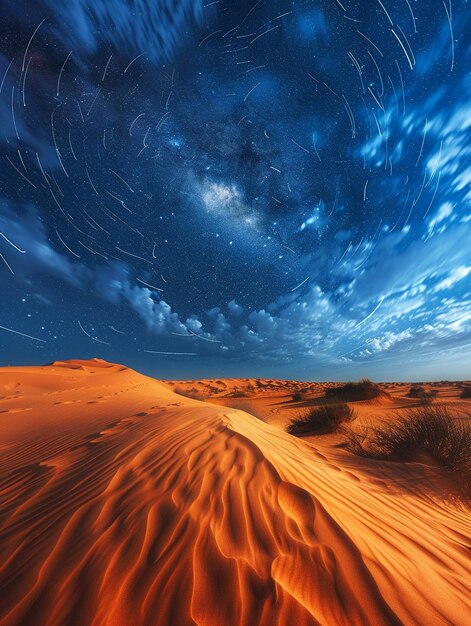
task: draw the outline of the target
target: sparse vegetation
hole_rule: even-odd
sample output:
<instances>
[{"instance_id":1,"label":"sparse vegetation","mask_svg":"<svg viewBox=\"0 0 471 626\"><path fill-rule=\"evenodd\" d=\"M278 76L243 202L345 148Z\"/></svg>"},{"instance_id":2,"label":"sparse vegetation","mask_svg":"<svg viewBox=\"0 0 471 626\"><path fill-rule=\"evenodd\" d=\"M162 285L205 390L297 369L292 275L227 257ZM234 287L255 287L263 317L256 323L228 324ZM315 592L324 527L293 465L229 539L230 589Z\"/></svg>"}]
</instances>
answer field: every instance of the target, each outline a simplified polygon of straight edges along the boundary
<instances>
[{"instance_id":1,"label":"sparse vegetation","mask_svg":"<svg viewBox=\"0 0 471 626\"><path fill-rule=\"evenodd\" d=\"M311 434L324 434L337 431L342 425L353 420L355 416L353 409L347 404L343 403L339 404L328 404L318 407L312 407L302 415L293 419L288 426L286 430L291 434L301 436Z\"/></svg>"},{"instance_id":2,"label":"sparse vegetation","mask_svg":"<svg viewBox=\"0 0 471 626\"><path fill-rule=\"evenodd\" d=\"M380 396L382 392L379 385L366 378L364 378L357 382L347 382L346 384L339 386L327 388L325 392L326 396L339 396L354 400L367 400L376 398Z\"/></svg>"},{"instance_id":3,"label":"sparse vegetation","mask_svg":"<svg viewBox=\"0 0 471 626\"><path fill-rule=\"evenodd\" d=\"M301 392L294 392L292 398L293 402L299 402L303 400L303 396Z\"/></svg>"},{"instance_id":4,"label":"sparse vegetation","mask_svg":"<svg viewBox=\"0 0 471 626\"><path fill-rule=\"evenodd\" d=\"M378 459L401 461L412 460L418 452L426 452L445 469L459 474L467 483L471 483L471 422L454 417L445 406L435 405L408 410L398 415L394 421L382 424L380 427L361 430L344 429L347 439L347 449L358 455Z\"/></svg>"}]
</instances>

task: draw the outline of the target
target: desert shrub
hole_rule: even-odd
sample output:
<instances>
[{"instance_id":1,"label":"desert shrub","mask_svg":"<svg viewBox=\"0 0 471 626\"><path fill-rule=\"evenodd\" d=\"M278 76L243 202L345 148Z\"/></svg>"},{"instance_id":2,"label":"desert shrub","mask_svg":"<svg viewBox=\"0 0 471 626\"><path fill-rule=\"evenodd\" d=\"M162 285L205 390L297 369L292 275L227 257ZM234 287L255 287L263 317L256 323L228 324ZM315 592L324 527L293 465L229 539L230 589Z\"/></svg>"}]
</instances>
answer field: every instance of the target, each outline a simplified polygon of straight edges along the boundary
<instances>
[{"instance_id":1,"label":"desert shrub","mask_svg":"<svg viewBox=\"0 0 471 626\"><path fill-rule=\"evenodd\" d=\"M432 402L434 397L436 397L438 393L436 389L427 390L423 385L415 384L411 386L407 395L412 398L416 398L420 400L424 403L428 403Z\"/></svg>"},{"instance_id":2,"label":"desert shrub","mask_svg":"<svg viewBox=\"0 0 471 626\"><path fill-rule=\"evenodd\" d=\"M464 399L470 399L471 397L471 385L470 385L463 387L461 392L460 397Z\"/></svg>"},{"instance_id":3,"label":"desert shrub","mask_svg":"<svg viewBox=\"0 0 471 626\"><path fill-rule=\"evenodd\" d=\"M413 398L419 397L425 392L425 388L421 385L411 385L411 386L407 395L410 397L415 397Z\"/></svg>"},{"instance_id":4,"label":"desert shrub","mask_svg":"<svg viewBox=\"0 0 471 626\"><path fill-rule=\"evenodd\" d=\"M415 454L419 452L426 452L447 470L459 473L467 482L471 482L471 422L454 418L446 407L436 405L434 406L423 406L417 409L411 409L397 415L395 420L367 430L354 431L350 429L344 429L347 439L347 449L358 455L379 459L396 460L396 461L413 459Z\"/></svg>"},{"instance_id":5,"label":"desert shrub","mask_svg":"<svg viewBox=\"0 0 471 626\"><path fill-rule=\"evenodd\" d=\"M340 386L327 388L325 394L327 396L343 396L347 398L351 398L353 400L367 400L376 398L380 396L382 392L380 386L366 378L364 378L357 382L348 382Z\"/></svg>"},{"instance_id":6,"label":"desert shrub","mask_svg":"<svg viewBox=\"0 0 471 626\"><path fill-rule=\"evenodd\" d=\"M227 397L234 398L245 398L249 397L249 394L247 392L240 390L234 390L234 391L228 394L227 393Z\"/></svg>"},{"instance_id":7,"label":"desert shrub","mask_svg":"<svg viewBox=\"0 0 471 626\"><path fill-rule=\"evenodd\" d=\"M303 396L301 392L295 392L294 394L293 392L292 398L293 402L299 402L303 400Z\"/></svg>"},{"instance_id":8,"label":"desert shrub","mask_svg":"<svg viewBox=\"0 0 471 626\"><path fill-rule=\"evenodd\" d=\"M354 419L355 414L352 408L347 404L330 404L311 408L306 412L300 416L292 419L286 430L291 434L300 436L313 433L318 434L323 434L337 431L341 425Z\"/></svg>"}]
</instances>

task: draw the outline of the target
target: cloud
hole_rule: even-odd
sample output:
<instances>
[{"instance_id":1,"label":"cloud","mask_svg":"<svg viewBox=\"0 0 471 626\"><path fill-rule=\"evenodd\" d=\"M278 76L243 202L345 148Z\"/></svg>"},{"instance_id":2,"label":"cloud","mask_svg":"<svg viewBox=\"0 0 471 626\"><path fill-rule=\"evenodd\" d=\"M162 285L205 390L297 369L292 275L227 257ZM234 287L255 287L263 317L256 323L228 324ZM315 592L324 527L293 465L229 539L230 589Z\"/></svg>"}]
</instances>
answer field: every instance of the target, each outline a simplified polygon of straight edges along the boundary
<instances>
[{"instance_id":1,"label":"cloud","mask_svg":"<svg viewBox=\"0 0 471 626\"><path fill-rule=\"evenodd\" d=\"M392 234L377 245L374 251L370 256L361 273L357 276L347 267L339 272L348 273L354 280L354 290L356 297L359 301L369 301L384 295L388 296L397 295L419 285L428 279L432 279L438 273L451 272L458 266L465 264L468 259L471 246L471 230L464 225L457 225L443 232L429 238L427 242L415 239L407 241L403 234Z\"/></svg>"},{"instance_id":2,"label":"cloud","mask_svg":"<svg viewBox=\"0 0 471 626\"><path fill-rule=\"evenodd\" d=\"M433 290L435 292L451 288L457 283L467 277L471 270L471 266L464 266L464 265L456 268L449 273L448 277L436 284Z\"/></svg>"},{"instance_id":3,"label":"cloud","mask_svg":"<svg viewBox=\"0 0 471 626\"><path fill-rule=\"evenodd\" d=\"M112 44L120 52L125 51L131 55L143 53L153 61L168 60L187 38L192 25L201 23L203 8L201 0L154 0L150 3L146 0L95 0L92 4L86 0L70 0L63 4L50 0L45 1L53 9L57 17L56 30L59 37L68 48L82 48L90 54L95 52L101 43Z\"/></svg>"},{"instance_id":4,"label":"cloud","mask_svg":"<svg viewBox=\"0 0 471 626\"><path fill-rule=\"evenodd\" d=\"M185 324L169 304L149 288L138 285L131 282L129 266L121 262L111 261L95 270L95 289L104 298L117 305L123 302L127 303L139 316L145 324L148 330L160 335L176 333L180 334L201 333L202 325L196 316L188 318Z\"/></svg>"},{"instance_id":5,"label":"cloud","mask_svg":"<svg viewBox=\"0 0 471 626\"><path fill-rule=\"evenodd\" d=\"M0 211L0 251L9 263L18 278L26 279L36 273L44 272L62 280L79 289L88 289L92 284L98 296L117 305L124 301L140 316L148 330L157 334L184 333L192 332L198 334L202 333L202 325L196 317L188 318L185 323L165 300L157 298L152 290L132 283L129 268L125 263L113 261L105 262L100 265L86 266L81 262L72 262L64 255L58 253L51 245L43 224L33 206L26 206L21 217L3 200ZM220 313L216 320L216 331L221 334L228 325ZM208 337L213 336L207 332Z\"/></svg>"},{"instance_id":6,"label":"cloud","mask_svg":"<svg viewBox=\"0 0 471 626\"><path fill-rule=\"evenodd\" d=\"M51 244L45 230L44 223L40 220L37 210L31 205L15 208L4 198L0 203L0 230L15 246L11 245L5 238L0 238L0 251L8 261L14 272L21 276L37 273L42 271L60 278L77 287L82 286L91 275L89 270L82 263L70 261L65 254L60 254ZM20 248L24 253L18 251L16 247Z\"/></svg>"},{"instance_id":7,"label":"cloud","mask_svg":"<svg viewBox=\"0 0 471 626\"><path fill-rule=\"evenodd\" d=\"M433 229L435 225L441 222L447 218L452 214L453 210L453 205L449 202L444 202L437 211L434 217L429 220L429 229Z\"/></svg>"},{"instance_id":8,"label":"cloud","mask_svg":"<svg viewBox=\"0 0 471 626\"><path fill-rule=\"evenodd\" d=\"M358 353L358 356L370 356L370 355L388 350L400 342L404 341L413 337L413 333L410 328L399 332L388 331L379 337L375 337L369 340L367 349Z\"/></svg>"},{"instance_id":9,"label":"cloud","mask_svg":"<svg viewBox=\"0 0 471 626\"><path fill-rule=\"evenodd\" d=\"M241 305L237 304L235 300L232 300L227 304L229 312L231 315L236 317L240 315L243 311L243 307Z\"/></svg>"},{"instance_id":10,"label":"cloud","mask_svg":"<svg viewBox=\"0 0 471 626\"><path fill-rule=\"evenodd\" d=\"M223 313L219 313L216 318L214 326L214 336L217 338L224 338L230 329L231 327L230 323L228 322Z\"/></svg>"},{"instance_id":11,"label":"cloud","mask_svg":"<svg viewBox=\"0 0 471 626\"><path fill-rule=\"evenodd\" d=\"M146 323L148 329L158 334L176 332L183 333L188 330L187 326L181 322L177 313L173 311L170 305L163 300L156 301L152 296L152 292L149 289L125 284L122 287L122 295L124 298Z\"/></svg>"}]
</instances>

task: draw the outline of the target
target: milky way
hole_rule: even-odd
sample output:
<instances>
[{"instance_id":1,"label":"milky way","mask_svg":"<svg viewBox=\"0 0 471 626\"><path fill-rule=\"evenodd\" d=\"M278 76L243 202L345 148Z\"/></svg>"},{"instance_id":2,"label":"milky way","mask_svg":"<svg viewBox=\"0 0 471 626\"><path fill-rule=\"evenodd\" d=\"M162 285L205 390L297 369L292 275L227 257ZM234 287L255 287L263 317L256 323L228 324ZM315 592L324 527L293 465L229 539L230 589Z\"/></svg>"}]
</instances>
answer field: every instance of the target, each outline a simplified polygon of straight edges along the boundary
<instances>
[{"instance_id":1,"label":"milky way","mask_svg":"<svg viewBox=\"0 0 471 626\"><path fill-rule=\"evenodd\" d=\"M0 161L0 346L3 363L42 363L58 358L94 356L125 363L158 376L251 375L303 378L463 378L470 375L471 329L471 150L470 9L467 0L267 1L234 2L81 0L60 5L52 0L18 1L2 2L0 57Z\"/></svg>"}]
</instances>

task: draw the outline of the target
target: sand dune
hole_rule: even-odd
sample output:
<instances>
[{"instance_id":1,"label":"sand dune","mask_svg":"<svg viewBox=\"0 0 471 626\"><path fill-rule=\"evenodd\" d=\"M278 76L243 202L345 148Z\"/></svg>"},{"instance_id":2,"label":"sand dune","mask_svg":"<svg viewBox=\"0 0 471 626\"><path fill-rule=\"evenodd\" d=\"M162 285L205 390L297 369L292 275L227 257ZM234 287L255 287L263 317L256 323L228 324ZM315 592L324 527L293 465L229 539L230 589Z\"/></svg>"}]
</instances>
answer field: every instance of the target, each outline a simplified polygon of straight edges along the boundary
<instances>
[{"instance_id":1,"label":"sand dune","mask_svg":"<svg viewBox=\"0 0 471 626\"><path fill-rule=\"evenodd\" d=\"M398 410L412 408L420 404L420 399L408 396L412 385L401 383L380 383L381 392L379 397L368 400L363 400L356 398L346 398L344 394L325 396L328 392L340 387L341 383L315 383L302 381L259 379L247 379L207 379L196 381L165 381L175 392L184 396L210 402L217 405L241 409L254 415L266 422L280 427L284 429L292 417L296 417L309 408L327 403L350 402L360 419L373 423L378 419L391 419ZM462 400L460 396L464 386L470 385L470 382L452 383L445 381L438 383L423 383L425 391L436 395L434 402L451 406L458 412L471 412L471 399ZM296 397L299 393L302 398Z\"/></svg>"},{"instance_id":2,"label":"sand dune","mask_svg":"<svg viewBox=\"0 0 471 626\"><path fill-rule=\"evenodd\" d=\"M358 459L335 447L298 440L273 423L266 423L245 412L176 395L169 386L118 365L95 360L62 362L39 368L4 368L0 373L1 482L0 487L0 625L5 626L94 625L229 626L380 625L387 624L469 624L470 596L469 564L471 527L470 514L456 502L453 488L434 468L420 463L402 465ZM278 384L267 381L261 386L254 383L254 395L279 391ZM229 394L235 387L227 381L214 382L213 386Z\"/></svg>"}]
</instances>

